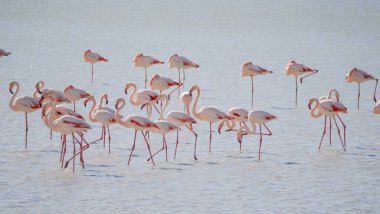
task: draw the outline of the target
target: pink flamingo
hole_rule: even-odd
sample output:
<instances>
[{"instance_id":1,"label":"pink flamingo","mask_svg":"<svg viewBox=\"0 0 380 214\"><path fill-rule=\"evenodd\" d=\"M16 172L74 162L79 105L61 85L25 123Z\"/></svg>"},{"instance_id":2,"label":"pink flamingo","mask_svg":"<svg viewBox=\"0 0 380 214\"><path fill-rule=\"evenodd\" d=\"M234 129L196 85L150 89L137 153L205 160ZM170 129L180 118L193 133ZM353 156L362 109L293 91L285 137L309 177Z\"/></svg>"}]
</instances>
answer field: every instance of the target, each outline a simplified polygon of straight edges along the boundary
<instances>
[{"instance_id":1,"label":"pink flamingo","mask_svg":"<svg viewBox=\"0 0 380 214\"><path fill-rule=\"evenodd\" d=\"M5 56L7 56L11 54L11 52L7 52L2 49L0 49L0 57Z\"/></svg>"},{"instance_id":2,"label":"pink flamingo","mask_svg":"<svg viewBox=\"0 0 380 214\"><path fill-rule=\"evenodd\" d=\"M116 112L115 114L117 123L118 123L122 126L127 128L131 128L135 130L134 138L134 142L131 151L128 162L128 166L130 163L131 159L135 146L136 141L137 131L140 131L143 136L147 146L153 166L155 166L152 154L150 148L150 146L143 132L144 131L156 131L153 129L159 129L158 125L153 122L147 118L139 116L131 115L129 115L123 120L121 115L120 114L121 109L125 106L125 100L122 98L118 98L116 104L115 103Z\"/></svg>"},{"instance_id":3,"label":"pink flamingo","mask_svg":"<svg viewBox=\"0 0 380 214\"><path fill-rule=\"evenodd\" d=\"M307 77L312 75L318 72L318 70L307 67L304 65L300 63L298 63L293 60L287 64L285 68L287 73L287 75L291 75L295 76L296 84L296 98L295 102L297 107L297 100L298 88L297 77L301 75L306 74L308 74L301 78L300 77L300 82L302 85L302 80Z\"/></svg>"},{"instance_id":4,"label":"pink flamingo","mask_svg":"<svg viewBox=\"0 0 380 214\"><path fill-rule=\"evenodd\" d=\"M181 83L180 73L180 69L184 70L183 71L183 86L184 88L185 80L185 69L194 68L199 68L199 65L191 61L185 57L181 56L180 56L177 54L173 54L169 59L169 69L176 68L178 69L179 78L178 82Z\"/></svg>"},{"instance_id":5,"label":"pink flamingo","mask_svg":"<svg viewBox=\"0 0 380 214\"><path fill-rule=\"evenodd\" d=\"M41 97L36 95L38 94L36 93L42 94L46 93L50 91L53 91L53 94L54 92L57 100L57 103L65 103L63 102L69 103L71 102L64 94L63 92L55 89L48 88L44 88L45 84L44 81L40 80L35 83L35 89L33 95L33 96L35 99L39 99Z\"/></svg>"},{"instance_id":6,"label":"pink flamingo","mask_svg":"<svg viewBox=\"0 0 380 214\"><path fill-rule=\"evenodd\" d=\"M267 112L263 111L255 111L253 110L249 112L248 117L248 122L249 120L252 126L252 130L249 129L248 126L243 126L239 129L237 134L237 138L240 144L240 150L241 152L242 144L242 138L243 132L241 131L245 130L247 134L258 134L260 135L260 139L259 152L258 160L260 160L261 153L262 137L264 135L271 136L272 134L268 127L267 128L266 123L275 119L277 119L277 117ZM263 134L261 125L262 125L267 129L268 133L264 133ZM256 125L254 124L259 124L260 133L256 133Z\"/></svg>"},{"instance_id":7,"label":"pink flamingo","mask_svg":"<svg viewBox=\"0 0 380 214\"><path fill-rule=\"evenodd\" d=\"M131 90L133 90L130 96L129 100L132 105L137 106L141 106L141 105L146 103L147 102L155 102L159 96L159 94L151 90L147 89L142 89L138 91L137 92L137 88L136 84L130 82L128 83L127 83L124 90L126 95L128 95L128 92L129 88L134 88ZM154 106L157 111L158 113L158 109Z\"/></svg>"},{"instance_id":8,"label":"pink flamingo","mask_svg":"<svg viewBox=\"0 0 380 214\"><path fill-rule=\"evenodd\" d=\"M371 80L376 80L375 88L374 92L374 96L373 98L375 102L377 101L376 98L376 92L378 81L379 80L366 72L362 70L357 68L353 68L346 76L346 81L350 83L350 82L354 82L358 83L358 100L357 107L359 111L359 107L360 89L360 83L362 83Z\"/></svg>"},{"instance_id":9,"label":"pink flamingo","mask_svg":"<svg viewBox=\"0 0 380 214\"><path fill-rule=\"evenodd\" d=\"M64 94L67 98L69 100L74 103L74 111L76 111L75 104L75 102L81 99L82 99L86 98L90 96L90 94L83 90L78 88L75 88L73 85L69 85L64 88Z\"/></svg>"},{"instance_id":10,"label":"pink flamingo","mask_svg":"<svg viewBox=\"0 0 380 214\"><path fill-rule=\"evenodd\" d=\"M47 92L39 99L40 104L44 99L49 99L52 101L50 110L48 115L44 114L46 113L45 109L49 106L47 104L44 108L42 114L45 115L44 119L46 124L48 124L48 127L52 129L53 131L61 133L63 135L62 142L62 148L66 147L66 135L71 134L73 138L79 143L81 148L77 154L75 148L75 143L73 140L73 156L67 160L64 168L67 168L69 162L73 159L73 173L74 169L75 158L79 153L81 156L81 161L84 168L84 163L82 157L82 152L88 148L89 148L89 144L84 140L82 132L86 132L92 128L85 120L75 117L68 115L64 115L53 121L53 113L55 110L57 103L56 98L56 94L51 92ZM74 133L77 133L81 138L81 142L75 137ZM82 147L82 141L85 141L86 146ZM63 163L64 158L64 154L63 152L62 162ZM62 151L61 154L62 156Z\"/></svg>"},{"instance_id":11,"label":"pink flamingo","mask_svg":"<svg viewBox=\"0 0 380 214\"><path fill-rule=\"evenodd\" d=\"M253 106L253 91L254 93L253 78L254 76L263 75L270 74L268 73L273 73L272 71L265 69L259 66L254 64L250 61L244 64L243 63L241 75L243 77L251 77L251 106Z\"/></svg>"},{"instance_id":12,"label":"pink flamingo","mask_svg":"<svg viewBox=\"0 0 380 214\"><path fill-rule=\"evenodd\" d=\"M28 96L24 96L16 98L17 95L20 89L19 83L15 81L11 81L9 84L9 91L12 95L9 102L9 107L12 111L17 112L24 112L25 116L25 150L27 147L28 125L28 121L27 117L28 113L30 113L36 111L36 110L41 108L41 106L38 101L38 100ZM13 90L14 86L16 86L16 90L14 93Z\"/></svg>"},{"instance_id":13,"label":"pink flamingo","mask_svg":"<svg viewBox=\"0 0 380 214\"><path fill-rule=\"evenodd\" d=\"M93 64L100 61L101 62L107 62L108 60L99 54L91 51L92 50L86 50L84 53L84 61L87 62L91 63L91 73L92 77L91 81L93 85Z\"/></svg>"},{"instance_id":14,"label":"pink flamingo","mask_svg":"<svg viewBox=\"0 0 380 214\"><path fill-rule=\"evenodd\" d=\"M91 94L84 102L85 107L89 101L92 101L93 103L92 107L90 111L89 116L90 121L100 123L102 126L102 135L100 140L103 139L103 147L105 147L105 144L106 134L108 130L109 151L110 154L110 146L111 136L109 128L109 125L117 123L116 122L115 114L113 114L109 111L98 108L96 108L96 102L93 96ZM106 132L106 128L107 126L107 130Z\"/></svg>"},{"instance_id":15,"label":"pink flamingo","mask_svg":"<svg viewBox=\"0 0 380 214\"><path fill-rule=\"evenodd\" d=\"M153 90L159 90L161 95L162 91L164 91L174 86L174 87L177 87L167 95L169 96L182 85L181 83L177 82L170 78L162 76L163 75L154 74L150 80L150 89Z\"/></svg>"},{"instance_id":16,"label":"pink flamingo","mask_svg":"<svg viewBox=\"0 0 380 214\"><path fill-rule=\"evenodd\" d=\"M198 86L194 84L190 90L189 92L192 96L192 94L195 90L197 93L192 109L192 114L193 112L194 117L200 120L208 122L210 126L209 147L209 152L211 152L212 128L212 123L218 122L222 120L231 120L231 118L225 113L219 110L212 106L209 106L203 107L198 111L197 112L196 108L200 95L200 90Z\"/></svg>"},{"instance_id":17,"label":"pink flamingo","mask_svg":"<svg viewBox=\"0 0 380 214\"><path fill-rule=\"evenodd\" d=\"M133 59L133 65L136 67L143 67L145 70L145 88L147 88L147 68L151 67L152 65L159 64L163 64L165 63L153 57L149 56L145 56L141 53L138 53Z\"/></svg>"},{"instance_id":18,"label":"pink flamingo","mask_svg":"<svg viewBox=\"0 0 380 214\"><path fill-rule=\"evenodd\" d=\"M324 115L325 117L324 129L318 150L319 151L325 134L326 132L326 125L327 117L332 117L334 121L337 128L338 134L344 151L346 151L345 146L346 148L346 126L342 120L339 115L339 113L347 113L347 108L341 103L333 99L325 99L319 100L315 98L311 98L309 102L308 106L311 111L311 116L314 118L318 118ZM336 121L335 116L337 116L344 128L344 142L343 142L340 134L340 130ZM316 104L312 109L312 106L314 103ZM318 113L315 113L316 110L318 110ZM331 128L330 129L330 134L331 132ZM330 125L331 126L331 122Z\"/></svg>"},{"instance_id":19,"label":"pink flamingo","mask_svg":"<svg viewBox=\"0 0 380 214\"><path fill-rule=\"evenodd\" d=\"M380 101L377 101L373 109L373 112L376 114L380 114Z\"/></svg>"},{"instance_id":20,"label":"pink flamingo","mask_svg":"<svg viewBox=\"0 0 380 214\"><path fill-rule=\"evenodd\" d=\"M227 123L228 130L225 131L230 131L234 130L237 121L239 124L241 128L243 122L244 125L246 125L245 122L248 121L248 113L249 113L246 109L238 107L233 107L228 110L227 114L231 119L230 121L228 120L223 120L219 123L218 132L221 133L221 129L222 129L225 123ZM231 121L231 123L229 122Z\"/></svg>"},{"instance_id":21,"label":"pink flamingo","mask_svg":"<svg viewBox=\"0 0 380 214\"><path fill-rule=\"evenodd\" d=\"M151 156L153 157L157 154L165 149L166 155L166 162L168 161L167 154L167 145L165 135L175 131L177 132L177 140L178 138L178 131L181 131L182 129L176 125L166 120L163 120L161 117L160 120L156 121L152 121L160 128L158 129L151 130L155 133L161 134L163 137L163 144L161 149ZM143 109L145 106L148 110L148 119L150 119L152 112L152 104L151 102L147 102L147 103L142 105L141 109ZM165 95L160 95L159 99L159 101L162 96L167 96ZM148 161L151 159L149 158L147 161Z\"/></svg>"}]
</instances>

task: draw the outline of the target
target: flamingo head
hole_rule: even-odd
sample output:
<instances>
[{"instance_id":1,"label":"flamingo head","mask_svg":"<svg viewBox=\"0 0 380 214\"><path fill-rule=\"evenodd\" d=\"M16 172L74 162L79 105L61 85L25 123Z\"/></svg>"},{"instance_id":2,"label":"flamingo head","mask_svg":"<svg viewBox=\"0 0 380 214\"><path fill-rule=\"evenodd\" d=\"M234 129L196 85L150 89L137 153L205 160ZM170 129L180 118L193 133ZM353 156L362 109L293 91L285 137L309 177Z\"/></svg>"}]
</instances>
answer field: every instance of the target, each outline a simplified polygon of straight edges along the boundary
<instances>
[{"instance_id":1,"label":"flamingo head","mask_svg":"<svg viewBox=\"0 0 380 214\"><path fill-rule=\"evenodd\" d=\"M292 63L296 63L296 61L294 60L292 60L288 62L290 63L288 64Z\"/></svg>"},{"instance_id":2,"label":"flamingo head","mask_svg":"<svg viewBox=\"0 0 380 214\"><path fill-rule=\"evenodd\" d=\"M132 63L133 62L134 65L139 59L139 58L143 56L143 54L142 53L138 53L133 59Z\"/></svg>"},{"instance_id":3,"label":"flamingo head","mask_svg":"<svg viewBox=\"0 0 380 214\"><path fill-rule=\"evenodd\" d=\"M85 99L84 103L85 108L87 104L90 100L94 100L94 96L93 95L89 95L91 96L88 96L86 100Z\"/></svg>"},{"instance_id":4,"label":"flamingo head","mask_svg":"<svg viewBox=\"0 0 380 214\"><path fill-rule=\"evenodd\" d=\"M350 71L346 76L345 78L347 82L352 82L351 78L350 78L352 75L352 73L357 71L359 69L355 67L354 68L350 70Z\"/></svg>"},{"instance_id":5,"label":"flamingo head","mask_svg":"<svg viewBox=\"0 0 380 214\"><path fill-rule=\"evenodd\" d=\"M134 83L128 82L126 85L124 90L126 95L128 94L128 92L129 88L134 86Z\"/></svg>"},{"instance_id":6,"label":"flamingo head","mask_svg":"<svg viewBox=\"0 0 380 214\"><path fill-rule=\"evenodd\" d=\"M121 108L125 105L125 100L122 98L118 98L115 105L115 109L117 109L117 110Z\"/></svg>"},{"instance_id":7,"label":"flamingo head","mask_svg":"<svg viewBox=\"0 0 380 214\"><path fill-rule=\"evenodd\" d=\"M11 81L9 84L9 91L12 95L13 93L13 88L16 83L16 81Z\"/></svg>"}]
</instances>

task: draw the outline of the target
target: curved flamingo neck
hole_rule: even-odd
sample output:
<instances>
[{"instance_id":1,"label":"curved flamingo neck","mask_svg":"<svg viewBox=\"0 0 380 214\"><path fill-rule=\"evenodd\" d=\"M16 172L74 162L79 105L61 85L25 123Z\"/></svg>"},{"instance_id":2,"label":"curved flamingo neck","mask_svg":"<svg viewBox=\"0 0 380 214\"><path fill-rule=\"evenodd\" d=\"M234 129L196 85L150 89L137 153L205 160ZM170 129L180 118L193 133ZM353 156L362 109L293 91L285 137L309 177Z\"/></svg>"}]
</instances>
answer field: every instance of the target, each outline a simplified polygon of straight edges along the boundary
<instances>
[{"instance_id":1,"label":"curved flamingo neck","mask_svg":"<svg viewBox=\"0 0 380 214\"><path fill-rule=\"evenodd\" d=\"M192 112L195 117L199 119L199 115L200 116L196 109L196 105L197 106L200 95L200 90L198 86L194 86L194 90L198 91L197 92L197 94L192 108Z\"/></svg>"},{"instance_id":2,"label":"curved flamingo neck","mask_svg":"<svg viewBox=\"0 0 380 214\"><path fill-rule=\"evenodd\" d=\"M107 95L103 94L100 99L100 101L98 107L99 110L103 108L103 100L104 100L106 96ZM95 100L94 101L95 103Z\"/></svg>"},{"instance_id":3,"label":"curved flamingo neck","mask_svg":"<svg viewBox=\"0 0 380 214\"><path fill-rule=\"evenodd\" d=\"M314 103L315 101L316 105L312 108L311 112L311 116L314 118L319 118L322 114L319 110L317 115L315 112L319 107L320 103L319 102L316 98L312 98L310 102Z\"/></svg>"},{"instance_id":4,"label":"curved flamingo neck","mask_svg":"<svg viewBox=\"0 0 380 214\"><path fill-rule=\"evenodd\" d=\"M234 129L236 125L236 121L234 120L223 120L226 121L226 122L228 129Z\"/></svg>"},{"instance_id":5,"label":"curved flamingo neck","mask_svg":"<svg viewBox=\"0 0 380 214\"><path fill-rule=\"evenodd\" d=\"M115 116L116 122L123 126L128 127L129 127L128 123L127 122L127 117L124 121L121 119L122 117L120 114L121 109L123 109L125 105L125 100L123 99L121 99L117 101L117 108L115 114ZM118 103L121 102L121 104Z\"/></svg>"},{"instance_id":6,"label":"curved flamingo neck","mask_svg":"<svg viewBox=\"0 0 380 214\"><path fill-rule=\"evenodd\" d=\"M45 85L45 83L41 80L36 82L34 91L32 96L34 97L32 98L39 99L40 96L38 96L39 92L41 92L42 89Z\"/></svg>"},{"instance_id":7,"label":"curved flamingo neck","mask_svg":"<svg viewBox=\"0 0 380 214\"><path fill-rule=\"evenodd\" d=\"M96 106L96 102L94 98L93 98L89 100L93 102L93 103L92 107L89 113L89 118L91 122L98 122L95 120L95 116L96 108L95 110Z\"/></svg>"},{"instance_id":8,"label":"curved flamingo neck","mask_svg":"<svg viewBox=\"0 0 380 214\"><path fill-rule=\"evenodd\" d=\"M17 95L19 91L19 86L18 82L14 82L15 86L16 86L16 90L11 97L9 103L9 108L13 111L17 111L16 106L14 102L15 98ZM11 90L13 91L13 87Z\"/></svg>"},{"instance_id":9,"label":"curved flamingo neck","mask_svg":"<svg viewBox=\"0 0 380 214\"><path fill-rule=\"evenodd\" d=\"M334 95L337 101L339 102L340 95L338 91L335 89L330 89L328 95L328 99L331 99L332 97L333 92L334 94Z\"/></svg>"},{"instance_id":10,"label":"curved flamingo neck","mask_svg":"<svg viewBox=\"0 0 380 214\"><path fill-rule=\"evenodd\" d=\"M52 104L52 106L49 113L48 117L45 117L46 122L47 122L52 130L53 130L57 127L56 126L54 123L53 119L53 115L55 111L57 103L56 99L53 99L52 102L51 106Z\"/></svg>"},{"instance_id":11,"label":"curved flamingo neck","mask_svg":"<svg viewBox=\"0 0 380 214\"><path fill-rule=\"evenodd\" d=\"M168 99L166 95L161 95L163 100L164 100L164 104L165 103L163 108L162 109L160 113L160 119L162 120L166 120L168 119L163 116L165 115L164 112L165 112L167 107L168 107L169 101L168 103Z\"/></svg>"},{"instance_id":12,"label":"curved flamingo neck","mask_svg":"<svg viewBox=\"0 0 380 214\"><path fill-rule=\"evenodd\" d=\"M133 98L135 95L137 91L137 87L136 85L132 83L131 86L132 88L133 86L133 90L130 96L129 100L132 105L138 105L137 98L136 96L135 101Z\"/></svg>"}]
</instances>

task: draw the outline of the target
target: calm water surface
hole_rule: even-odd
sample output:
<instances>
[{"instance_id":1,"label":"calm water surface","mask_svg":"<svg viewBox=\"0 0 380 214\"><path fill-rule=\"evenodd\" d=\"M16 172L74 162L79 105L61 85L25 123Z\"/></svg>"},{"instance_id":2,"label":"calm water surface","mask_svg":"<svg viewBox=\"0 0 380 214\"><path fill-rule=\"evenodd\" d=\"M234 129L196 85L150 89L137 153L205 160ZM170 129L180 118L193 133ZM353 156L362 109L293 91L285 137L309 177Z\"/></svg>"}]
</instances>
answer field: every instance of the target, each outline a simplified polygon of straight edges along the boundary
<instances>
[{"instance_id":1,"label":"calm water surface","mask_svg":"<svg viewBox=\"0 0 380 214\"><path fill-rule=\"evenodd\" d=\"M110 213L116 211L131 213L251 213L255 211L261 213L378 213L380 197L380 117L371 113L373 105L372 96L374 82L362 84L361 111L355 110L357 85L345 83L344 76L351 68L357 66L380 78L380 3L376 1L160 1L129 2L123 1L77 1L67 2L45 1L0 1L0 48L12 51L12 56L0 59L0 137L1 141L0 160L0 213ZM48 138L49 133L37 112L30 115L29 148L23 149L24 129L24 114L11 112L8 108L9 93L7 83L16 79L21 85L20 95L31 95L35 80L44 80L48 86L61 89L69 83L83 88L98 97L103 92L109 93L111 107L118 97L126 97L123 91L126 82L132 81L143 87L143 70L131 66L132 57L139 51L165 61L174 53L184 55L200 64L201 68L187 72L186 90L193 84L198 84L202 91L199 105L214 105L225 111L234 106L250 108L250 81L240 77L241 64L249 60L274 71L274 74L255 78L254 108L267 111L281 118L268 124L274 135L264 138L262 160L257 162L258 136L244 137L243 152L239 151L235 133L213 133L213 153L208 153L208 124L200 122L194 127L199 134L198 161L192 160L193 136L185 131L180 134L181 140L176 162L172 160L175 135L168 135L170 161L165 163L163 154L156 157L156 167L144 161L148 155L142 138L138 138L137 149L129 167L127 163L133 136L132 131L116 125L112 127L112 154L108 154L101 144L92 146L85 155L86 169L80 170L78 164L76 173L59 169L60 138L55 133L51 142ZM324 95L332 86L340 91L342 102L349 108L349 114L342 116L347 125L347 153L343 152L334 129L333 142L331 146L325 141L319 153L317 149L323 126L323 117L317 120L310 117L307 104L309 98ZM318 69L320 73L305 80L299 91L299 106L294 108L294 78L285 75L284 66L291 58ZM82 52L90 48L110 59L108 63L95 64L95 85L90 85L90 65L82 61ZM166 65L151 67L148 74L159 73L177 79L177 73ZM90 140L100 136L100 126L94 123L92 132L87 135ZM153 151L161 147L161 136L151 135ZM177 96L173 96L169 109L182 110ZM144 114L139 109L128 105L123 114ZM86 115L89 110L79 103L79 112Z\"/></svg>"}]
</instances>

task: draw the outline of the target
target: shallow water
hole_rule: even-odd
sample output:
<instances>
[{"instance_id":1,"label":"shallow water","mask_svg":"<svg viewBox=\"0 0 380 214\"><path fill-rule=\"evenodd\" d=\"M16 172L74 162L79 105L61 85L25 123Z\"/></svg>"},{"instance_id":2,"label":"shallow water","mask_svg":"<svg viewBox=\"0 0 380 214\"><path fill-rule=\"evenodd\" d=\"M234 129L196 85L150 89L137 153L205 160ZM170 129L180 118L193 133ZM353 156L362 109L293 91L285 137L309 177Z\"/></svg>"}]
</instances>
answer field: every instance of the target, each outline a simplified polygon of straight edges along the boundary
<instances>
[{"instance_id":1,"label":"shallow water","mask_svg":"<svg viewBox=\"0 0 380 214\"><path fill-rule=\"evenodd\" d=\"M126 211L130 213L228 213L251 213L255 211L262 213L377 213L380 209L379 201L380 117L372 114L373 101L372 97L374 82L364 83L361 88L361 111L356 110L357 85L345 83L344 75L353 67L358 66L379 78L380 22L380 3L375 1L320 1L316 2L296 1L241 1L234 3L227 1L197 1L175 2L170 1L138 2L110 1L95 2L87 1L64 2L38 1L0 1L1 48L12 51L12 56L0 58L0 105L1 127L0 136L2 148L0 152L0 208L3 212L22 213L103 212ZM131 165L127 165L134 132L116 125L112 128L112 154L108 154L101 144L94 145L85 153L86 169L81 170L78 164L74 175L70 169L62 170L59 165L60 137L55 133L51 142L48 138L49 134L37 112L29 115L29 148L24 150L24 114L11 112L8 108L9 93L7 83L11 80L20 81L20 95L31 95L34 82L43 79L49 87L62 88L68 84L83 88L98 97L103 92L109 93L111 107L118 97L126 97L123 91L126 82L132 81L143 87L143 70L131 66L132 57L139 52L167 61L171 54L176 52L198 62L201 68L187 71L186 90L193 84L198 84L202 91L199 105L214 105L224 111L236 105L250 109L250 80L240 78L241 65L249 60L274 71L274 74L255 78L254 109L261 109L277 115L279 119L268 124L274 135L270 137L264 137L261 162L257 162L258 136L245 137L241 153L234 132L213 133L213 152L208 154L208 124L200 122L194 127L199 134L198 161L192 159L193 137L187 130L180 134L181 140L176 161L172 160L175 134L168 135L170 161L165 163L163 154L156 156L156 167L145 161L148 155L140 135ZM341 116L347 125L347 152L344 154L334 128L331 147L326 137L319 153L317 149L323 126L323 119L311 119L307 106L309 98L323 96L332 86L340 90L342 102L349 108L349 114ZM285 75L284 66L291 58L318 69L319 73L305 80L299 91L299 106L294 108L294 78ZM108 63L95 64L95 85L90 84L90 65L82 61L83 51L90 48L110 59ZM148 74L159 73L177 79L177 73L166 65L149 68ZM154 152L161 147L161 137L151 134L151 142ZM172 98L169 109L182 110L177 95ZM95 123L88 139L96 139L100 134L100 127ZM123 114L144 114L139 109L128 105ZM79 112L87 115L88 110L78 102Z\"/></svg>"}]
</instances>

